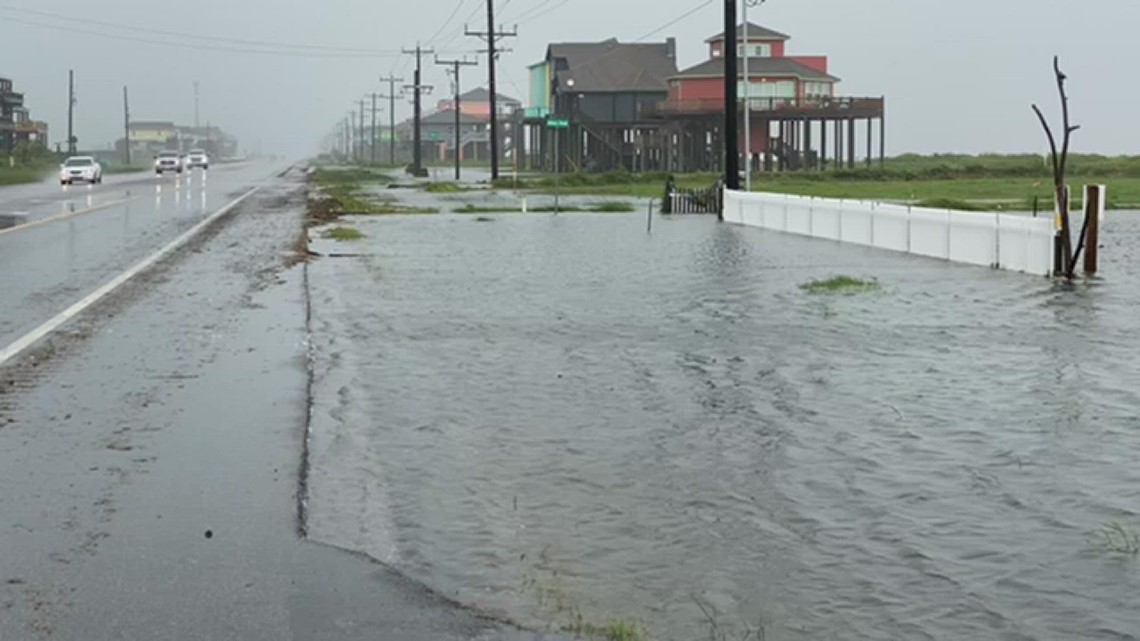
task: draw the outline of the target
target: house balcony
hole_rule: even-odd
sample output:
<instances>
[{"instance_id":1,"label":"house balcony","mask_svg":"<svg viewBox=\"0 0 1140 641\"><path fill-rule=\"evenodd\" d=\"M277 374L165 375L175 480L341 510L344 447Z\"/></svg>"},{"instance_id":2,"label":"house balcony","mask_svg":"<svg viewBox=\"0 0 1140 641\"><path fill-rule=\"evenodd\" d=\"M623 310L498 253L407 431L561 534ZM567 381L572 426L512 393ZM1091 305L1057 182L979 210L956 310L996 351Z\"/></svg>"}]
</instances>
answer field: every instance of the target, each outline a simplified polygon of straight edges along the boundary
<instances>
[{"instance_id":1,"label":"house balcony","mask_svg":"<svg viewBox=\"0 0 1140 641\"><path fill-rule=\"evenodd\" d=\"M15 106L22 106L24 102L24 94L20 93L9 92L7 93L0 93L0 103Z\"/></svg>"},{"instance_id":2,"label":"house balcony","mask_svg":"<svg viewBox=\"0 0 1140 641\"><path fill-rule=\"evenodd\" d=\"M882 118L885 112L885 99L881 97L876 98L856 97L829 97L788 98L754 97L749 99L754 117L768 118L773 120L788 119L826 120L856 118ZM724 99L695 99L691 100L675 100L660 102L644 110L642 116L648 118L702 118L724 113ZM740 109L744 111L744 102L741 98Z\"/></svg>"}]
</instances>

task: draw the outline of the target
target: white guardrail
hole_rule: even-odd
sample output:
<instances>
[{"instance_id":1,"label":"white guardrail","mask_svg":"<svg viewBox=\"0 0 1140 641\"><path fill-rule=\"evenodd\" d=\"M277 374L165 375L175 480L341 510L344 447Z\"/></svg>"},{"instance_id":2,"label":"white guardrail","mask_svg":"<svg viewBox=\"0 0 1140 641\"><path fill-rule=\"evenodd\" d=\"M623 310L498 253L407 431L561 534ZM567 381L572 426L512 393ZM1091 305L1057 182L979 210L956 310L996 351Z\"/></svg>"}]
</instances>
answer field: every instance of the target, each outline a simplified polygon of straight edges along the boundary
<instances>
[{"instance_id":1,"label":"white guardrail","mask_svg":"<svg viewBox=\"0 0 1140 641\"><path fill-rule=\"evenodd\" d=\"M726 222L943 259L951 261L1048 276L1053 269L1054 218L1051 214L1041 217L984 212L967 212L922 208L868 201L827 199L768 193L753 193L725 190L723 218Z\"/></svg>"}]
</instances>

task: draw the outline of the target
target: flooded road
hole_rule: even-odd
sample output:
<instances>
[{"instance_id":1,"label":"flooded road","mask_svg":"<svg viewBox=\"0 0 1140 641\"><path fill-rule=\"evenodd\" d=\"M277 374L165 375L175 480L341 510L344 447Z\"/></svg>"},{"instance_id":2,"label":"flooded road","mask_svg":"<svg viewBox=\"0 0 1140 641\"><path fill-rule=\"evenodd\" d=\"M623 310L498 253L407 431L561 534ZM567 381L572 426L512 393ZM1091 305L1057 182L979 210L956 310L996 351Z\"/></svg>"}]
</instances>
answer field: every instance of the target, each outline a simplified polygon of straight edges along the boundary
<instances>
[{"instance_id":1,"label":"flooded road","mask_svg":"<svg viewBox=\"0 0 1140 641\"><path fill-rule=\"evenodd\" d=\"M1140 630L1140 561L1109 550L1097 532L1111 523L1140 532L1140 366L1135 312L1140 286L1129 278L1140 247L1140 216L1113 212L1106 227L1101 281L1065 286L1047 280L725 225L706 217L659 220L647 236L644 215L496 216L488 223L461 216L390 217L351 221L368 239L351 245L315 242L314 249L361 255L316 261L309 272L317 357L311 451L309 527L313 539L367 552L452 597L541 627L636 618L659 639L708 638L711 618L730 639L762 626L770 639L1134 639ZM876 278L880 291L849 296L811 296L798 285L838 274Z\"/></svg>"}]
</instances>

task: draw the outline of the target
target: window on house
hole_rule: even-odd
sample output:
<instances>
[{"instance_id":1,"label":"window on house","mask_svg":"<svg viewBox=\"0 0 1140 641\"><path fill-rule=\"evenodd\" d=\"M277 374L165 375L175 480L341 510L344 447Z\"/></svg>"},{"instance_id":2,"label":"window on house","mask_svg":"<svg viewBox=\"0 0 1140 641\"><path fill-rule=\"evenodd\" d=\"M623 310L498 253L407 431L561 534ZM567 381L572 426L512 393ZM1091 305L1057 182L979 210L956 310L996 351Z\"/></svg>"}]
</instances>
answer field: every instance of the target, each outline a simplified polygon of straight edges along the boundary
<instances>
[{"instance_id":1,"label":"window on house","mask_svg":"<svg viewBox=\"0 0 1140 641\"><path fill-rule=\"evenodd\" d=\"M749 57L771 57L771 44L754 44L746 46L742 44L737 46L738 57L743 57L745 49L746 51L747 49Z\"/></svg>"}]
</instances>

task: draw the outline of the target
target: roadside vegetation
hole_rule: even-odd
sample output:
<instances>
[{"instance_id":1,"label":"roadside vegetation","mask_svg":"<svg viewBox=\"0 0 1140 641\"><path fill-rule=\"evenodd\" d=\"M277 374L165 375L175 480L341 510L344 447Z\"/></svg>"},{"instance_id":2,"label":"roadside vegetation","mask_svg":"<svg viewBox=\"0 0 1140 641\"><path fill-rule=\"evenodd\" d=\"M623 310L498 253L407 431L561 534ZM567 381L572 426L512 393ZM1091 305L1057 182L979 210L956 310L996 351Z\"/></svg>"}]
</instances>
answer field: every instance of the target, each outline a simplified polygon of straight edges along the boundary
<instances>
[{"instance_id":1,"label":"roadside vegetation","mask_svg":"<svg viewBox=\"0 0 1140 641\"><path fill-rule=\"evenodd\" d=\"M880 200L951 209L1032 211L1035 205L1039 211L1052 211L1052 180L1046 157L1038 155L991 155L975 156L955 155L905 155L887 159L882 166L812 172L757 173L753 181L753 190L833 198ZM1087 184L1108 184L1108 207L1112 209L1140 209L1140 156L1114 157L1078 154L1070 156L1070 182L1076 186ZM560 177L560 193L568 194L620 195L638 197L661 197L669 174L658 172L631 174L626 171L596 174L565 174ZM551 173L521 178L517 183L508 178L495 182L497 188L551 193L556 181ZM675 186L685 189L709 187L719 178L715 173L674 174ZM1079 203L1081 195L1078 188L1073 198Z\"/></svg>"},{"instance_id":2,"label":"roadside vegetation","mask_svg":"<svg viewBox=\"0 0 1140 641\"><path fill-rule=\"evenodd\" d=\"M390 175L371 168L355 166L344 168L322 167L315 170L311 177L314 184L323 196L324 217L345 215L417 214L438 213L438 209L406 206L398 204L397 199L391 195L374 193L377 186L393 184L394 180Z\"/></svg>"},{"instance_id":3,"label":"roadside vegetation","mask_svg":"<svg viewBox=\"0 0 1140 641\"><path fill-rule=\"evenodd\" d=\"M57 169L60 162L56 155L41 145L34 145L27 143L22 143L14 148L10 154L0 155L0 185L7 185L33 183L46 179L53 171Z\"/></svg>"}]
</instances>

